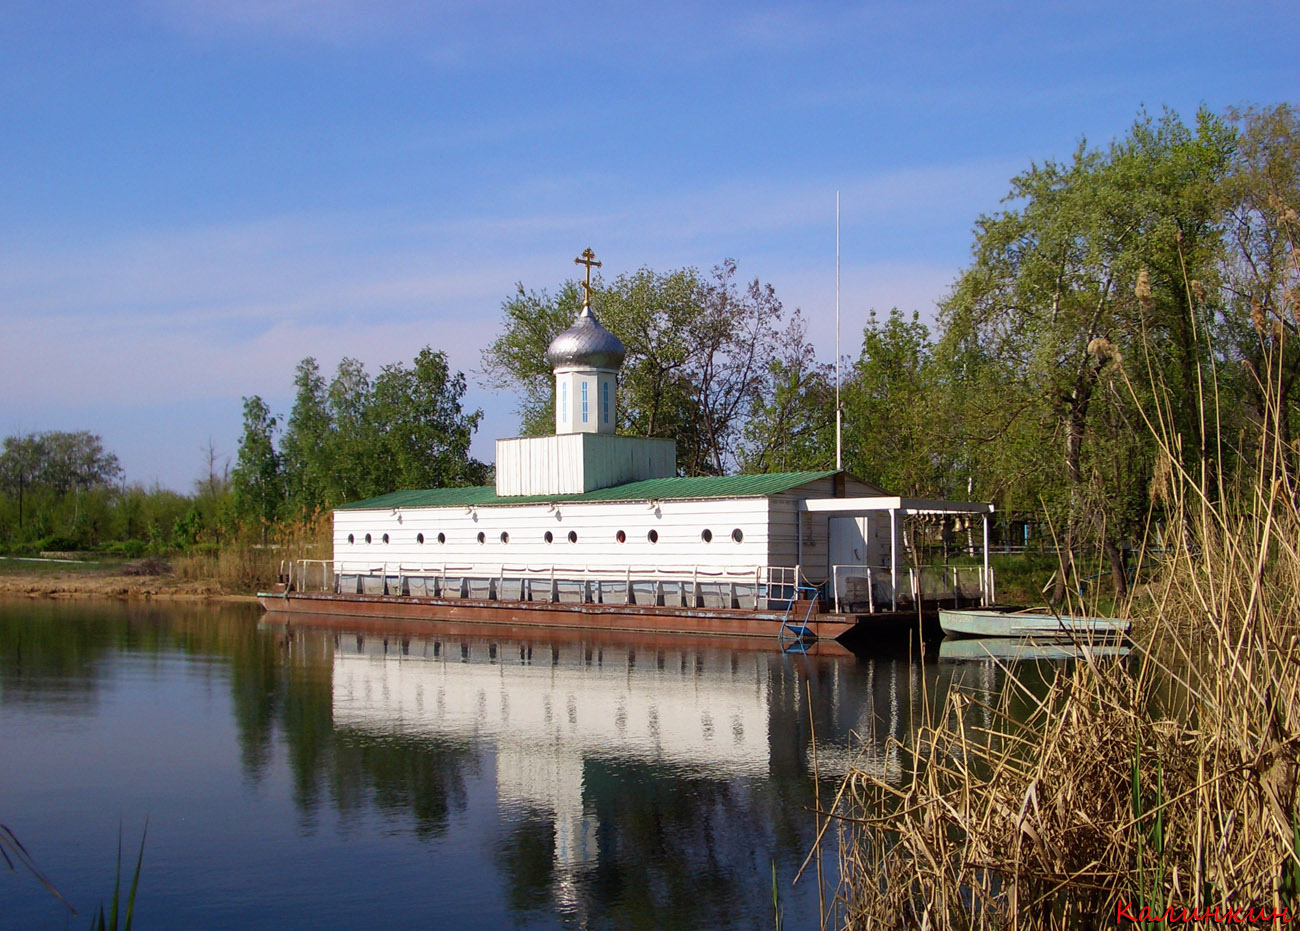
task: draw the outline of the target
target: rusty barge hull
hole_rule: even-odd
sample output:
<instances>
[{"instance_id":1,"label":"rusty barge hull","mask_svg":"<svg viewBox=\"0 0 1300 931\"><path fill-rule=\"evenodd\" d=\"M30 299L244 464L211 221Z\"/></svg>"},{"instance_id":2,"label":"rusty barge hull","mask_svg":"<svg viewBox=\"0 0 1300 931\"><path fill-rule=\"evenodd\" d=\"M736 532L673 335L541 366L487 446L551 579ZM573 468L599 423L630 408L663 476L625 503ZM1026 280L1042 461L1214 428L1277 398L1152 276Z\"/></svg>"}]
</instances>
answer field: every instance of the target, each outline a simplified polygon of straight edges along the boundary
<instances>
[{"instance_id":1,"label":"rusty barge hull","mask_svg":"<svg viewBox=\"0 0 1300 931\"><path fill-rule=\"evenodd\" d=\"M816 612L807 616L807 602L790 612L718 608L702 608L468 599L444 599L425 596L291 592L287 593L259 593L259 601L270 616L307 616L318 622L326 618L349 619L384 619L440 625L450 621L460 625L508 626L516 629L599 630L643 634L675 634L729 638L781 639L786 622L822 640L835 640L859 626L862 616ZM915 612L894 619L916 622ZM870 616L874 623L888 620L883 616ZM784 638L795 636L787 626Z\"/></svg>"},{"instance_id":2,"label":"rusty barge hull","mask_svg":"<svg viewBox=\"0 0 1300 931\"><path fill-rule=\"evenodd\" d=\"M489 641L504 649L507 644L519 647L522 656L535 650L565 646L626 650L634 654L639 651L724 650L735 652L771 652L779 647L807 656L842 657L855 655L842 641L829 639L780 642L766 638L687 634L679 632L648 633L643 631L602 628L561 628L447 620L404 620L380 617L326 616L291 613L265 614L261 625L288 633L292 631L327 632L365 638L378 637L404 645L414 641L429 641L447 646L458 643L464 648L468 644Z\"/></svg>"}]
</instances>

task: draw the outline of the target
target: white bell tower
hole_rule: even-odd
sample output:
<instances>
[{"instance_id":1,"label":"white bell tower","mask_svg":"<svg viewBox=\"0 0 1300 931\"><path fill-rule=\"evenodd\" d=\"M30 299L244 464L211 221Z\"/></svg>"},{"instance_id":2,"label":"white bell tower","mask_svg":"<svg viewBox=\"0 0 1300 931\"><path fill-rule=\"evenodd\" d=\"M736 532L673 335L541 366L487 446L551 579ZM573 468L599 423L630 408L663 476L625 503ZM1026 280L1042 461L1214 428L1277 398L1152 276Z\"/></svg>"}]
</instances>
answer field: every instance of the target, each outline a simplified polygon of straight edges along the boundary
<instances>
[{"instance_id":1,"label":"white bell tower","mask_svg":"<svg viewBox=\"0 0 1300 931\"><path fill-rule=\"evenodd\" d=\"M589 247L574 262L586 266L582 308L573 325L557 336L549 346L546 354L555 374L555 412L556 434L590 433L611 434L615 433L616 415L617 375L626 351L620 340L601 325L591 310L591 269L601 265Z\"/></svg>"},{"instance_id":2,"label":"white bell tower","mask_svg":"<svg viewBox=\"0 0 1300 931\"><path fill-rule=\"evenodd\" d=\"M579 493L641 479L669 477L676 474L675 440L617 436L617 380L626 352L622 342L596 319L591 307L591 268L602 266L589 247L574 262L586 266L582 307L573 324L551 341L545 356L555 375L555 435L551 437L523 438L497 441L496 489L500 496Z\"/></svg>"}]
</instances>

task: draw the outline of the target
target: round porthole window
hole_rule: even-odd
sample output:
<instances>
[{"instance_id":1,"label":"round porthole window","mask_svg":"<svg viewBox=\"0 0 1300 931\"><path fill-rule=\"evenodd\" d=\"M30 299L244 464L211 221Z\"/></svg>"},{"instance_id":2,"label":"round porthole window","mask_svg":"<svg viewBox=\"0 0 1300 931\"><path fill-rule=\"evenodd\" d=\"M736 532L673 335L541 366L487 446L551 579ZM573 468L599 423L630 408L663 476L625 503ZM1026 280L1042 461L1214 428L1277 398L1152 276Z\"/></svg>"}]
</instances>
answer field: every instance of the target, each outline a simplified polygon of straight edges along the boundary
<instances>
[{"instance_id":1,"label":"round porthole window","mask_svg":"<svg viewBox=\"0 0 1300 931\"><path fill-rule=\"evenodd\" d=\"M418 533L416 539L417 544L423 545L425 541L423 533Z\"/></svg>"},{"instance_id":2,"label":"round porthole window","mask_svg":"<svg viewBox=\"0 0 1300 931\"><path fill-rule=\"evenodd\" d=\"M713 536L711 530L706 528L707 529L702 530L700 537L703 542L707 543L711 542Z\"/></svg>"},{"instance_id":3,"label":"round porthole window","mask_svg":"<svg viewBox=\"0 0 1300 931\"><path fill-rule=\"evenodd\" d=\"M647 534L647 538L648 542L652 544L657 543L659 536L657 530L651 529Z\"/></svg>"},{"instance_id":4,"label":"round porthole window","mask_svg":"<svg viewBox=\"0 0 1300 931\"><path fill-rule=\"evenodd\" d=\"M570 531L568 534L568 541L571 543L576 543L578 538L576 531Z\"/></svg>"},{"instance_id":5,"label":"round porthole window","mask_svg":"<svg viewBox=\"0 0 1300 931\"><path fill-rule=\"evenodd\" d=\"M480 544L485 544L486 536L484 532L480 531L477 535L477 542Z\"/></svg>"},{"instance_id":6,"label":"round porthole window","mask_svg":"<svg viewBox=\"0 0 1300 931\"><path fill-rule=\"evenodd\" d=\"M554 538L552 531L546 531L544 534L544 542L548 544L552 543Z\"/></svg>"},{"instance_id":7,"label":"round porthole window","mask_svg":"<svg viewBox=\"0 0 1300 931\"><path fill-rule=\"evenodd\" d=\"M372 542L372 538L371 534L367 533L364 539L366 544L370 544Z\"/></svg>"},{"instance_id":8,"label":"round porthole window","mask_svg":"<svg viewBox=\"0 0 1300 931\"><path fill-rule=\"evenodd\" d=\"M355 543L355 538L354 534L348 534L347 541L350 545Z\"/></svg>"},{"instance_id":9,"label":"round porthole window","mask_svg":"<svg viewBox=\"0 0 1300 931\"><path fill-rule=\"evenodd\" d=\"M382 536L382 541L385 545L389 543L389 534L385 533Z\"/></svg>"},{"instance_id":10,"label":"round porthole window","mask_svg":"<svg viewBox=\"0 0 1300 931\"><path fill-rule=\"evenodd\" d=\"M740 528L737 528L732 530L731 537L735 543L740 543L743 541L744 534Z\"/></svg>"},{"instance_id":11,"label":"round porthole window","mask_svg":"<svg viewBox=\"0 0 1300 931\"><path fill-rule=\"evenodd\" d=\"M509 542L509 536L508 532L503 531L500 535L500 543L505 544Z\"/></svg>"},{"instance_id":12,"label":"round porthole window","mask_svg":"<svg viewBox=\"0 0 1300 931\"><path fill-rule=\"evenodd\" d=\"M626 542L626 534L624 530L619 530L616 534L616 541L621 544Z\"/></svg>"},{"instance_id":13,"label":"round porthole window","mask_svg":"<svg viewBox=\"0 0 1300 931\"><path fill-rule=\"evenodd\" d=\"M441 532L437 536L437 542L440 544L445 544L446 540L446 534Z\"/></svg>"}]
</instances>

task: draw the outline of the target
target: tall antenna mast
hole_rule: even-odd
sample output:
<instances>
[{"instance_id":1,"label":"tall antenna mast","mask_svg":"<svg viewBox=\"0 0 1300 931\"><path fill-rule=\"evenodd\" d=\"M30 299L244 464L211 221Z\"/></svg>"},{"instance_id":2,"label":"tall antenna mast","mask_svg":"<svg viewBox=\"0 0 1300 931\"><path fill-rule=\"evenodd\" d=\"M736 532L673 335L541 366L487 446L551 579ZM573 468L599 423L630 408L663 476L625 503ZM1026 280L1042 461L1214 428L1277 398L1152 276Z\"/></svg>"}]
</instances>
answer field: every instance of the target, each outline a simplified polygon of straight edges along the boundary
<instances>
[{"instance_id":1,"label":"tall antenna mast","mask_svg":"<svg viewBox=\"0 0 1300 931\"><path fill-rule=\"evenodd\" d=\"M842 470L842 413L840 393L841 389L840 313L840 193L837 189L836 196L836 281L835 304L835 331L836 409L836 470Z\"/></svg>"}]
</instances>

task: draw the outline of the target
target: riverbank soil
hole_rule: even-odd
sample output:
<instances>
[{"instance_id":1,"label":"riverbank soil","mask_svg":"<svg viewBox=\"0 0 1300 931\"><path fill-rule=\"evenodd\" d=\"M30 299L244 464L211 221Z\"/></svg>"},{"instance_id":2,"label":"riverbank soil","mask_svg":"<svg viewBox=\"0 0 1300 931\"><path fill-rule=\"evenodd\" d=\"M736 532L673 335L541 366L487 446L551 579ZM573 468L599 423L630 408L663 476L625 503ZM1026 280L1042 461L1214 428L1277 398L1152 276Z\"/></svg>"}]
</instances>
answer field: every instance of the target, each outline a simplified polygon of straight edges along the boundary
<instances>
[{"instance_id":1,"label":"riverbank soil","mask_svg":"<svg viewBox=\"0 0 1300 931\"><path fill-rule=\"evenodd\" d=\"M95 598L236 601L255 601L253 594L228 591L218 581L183 579L174 574L164 562L134 560L70 561L7 557L0 557L0 596L40 598Z\"/></svg>"}]
</instances>

